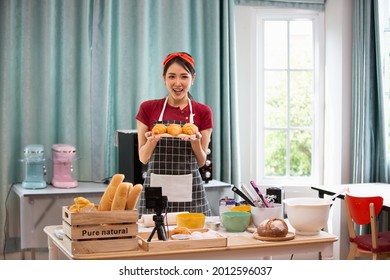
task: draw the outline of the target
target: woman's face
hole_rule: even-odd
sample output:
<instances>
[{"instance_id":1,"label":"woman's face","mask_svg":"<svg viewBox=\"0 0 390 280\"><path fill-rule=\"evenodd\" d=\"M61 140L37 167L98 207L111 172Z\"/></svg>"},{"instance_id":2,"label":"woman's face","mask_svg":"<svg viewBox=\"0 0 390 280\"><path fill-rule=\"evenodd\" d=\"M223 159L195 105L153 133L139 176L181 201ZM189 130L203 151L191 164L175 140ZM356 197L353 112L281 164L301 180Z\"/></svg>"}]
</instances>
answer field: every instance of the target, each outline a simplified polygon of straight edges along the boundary
<instances>
[{"instance_id":1,"label":"woman's face","mask_svg":"<svg viewBox=\"0 0 390 280\"><path fill-rule=\"evenodd\" d=\"M165 83L169 93L169 96L173 98L176 103L186 98L192 84L195 78L195 75L193 76L188 72L181 65L177 63L173 63L167 70L165 77L164 76Z\"/></svg>"}]
</instances>

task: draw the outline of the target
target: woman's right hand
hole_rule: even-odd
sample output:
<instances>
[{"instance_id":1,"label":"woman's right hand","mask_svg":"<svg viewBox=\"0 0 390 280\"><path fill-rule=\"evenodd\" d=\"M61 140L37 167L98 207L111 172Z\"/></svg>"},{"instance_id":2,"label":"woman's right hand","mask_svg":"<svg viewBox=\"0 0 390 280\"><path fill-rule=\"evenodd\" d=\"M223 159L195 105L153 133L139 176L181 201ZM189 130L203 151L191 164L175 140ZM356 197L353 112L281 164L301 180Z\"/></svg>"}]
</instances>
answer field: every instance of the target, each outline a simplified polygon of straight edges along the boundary
<instances>
[{"instance_id":1,"label":"woman's right hand","mask_svg":"<svg viewBox=\"0 0 390 280\"><path fill-rule=\"evenodd\" d=\"M151 131L149 131L145 133L145 137L147 140L147 142L153 143L157 142L161 139L161 135L156 134L155 136Z\"/></svg>"},{"instance_id":2,"label":"woman's right hand","mask_svg":"<svg viewBox=\"0 0 390 280\"><path fill-rule=\"evenodd\" d=\"M140 161L144 164L147 164L151 157L159 139L160 139L160 136L154 135L152 133L146 125L137 120L138 142L139 157Z\"/></svg>"}]
</instances>

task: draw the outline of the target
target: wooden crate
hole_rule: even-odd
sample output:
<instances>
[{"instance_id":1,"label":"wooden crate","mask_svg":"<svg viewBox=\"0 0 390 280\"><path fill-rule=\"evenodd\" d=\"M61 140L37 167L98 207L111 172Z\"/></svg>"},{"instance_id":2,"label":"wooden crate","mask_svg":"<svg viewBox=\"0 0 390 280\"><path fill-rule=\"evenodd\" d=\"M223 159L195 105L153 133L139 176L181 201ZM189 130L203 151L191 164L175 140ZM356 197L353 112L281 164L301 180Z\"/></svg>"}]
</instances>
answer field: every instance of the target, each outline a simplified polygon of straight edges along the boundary
<instances>
[{"instance_id":1,"label":"wooden crate","mask_svg":"<svg viewBox=\"0 0 390 280\"><path fill-rule=\"evenodd\" d=\"M69 211L68 207L64 206L62 211L64 236L63 241L64 246L74 255L81 254L125 251L138 249L138 241L137 237L138 231L138 211L136 210L97 211L81 213L77 213Z\"/></svg>"},{"instance_id":2,"label":"wooden crate","mask_svg":"<svg viewBox=\"0 0 390 280\"><path fill-rule=\"evenodd\" d=\"M137 235L140 241L140 246L143 250L148 251L163 251L176 250L197 249L202 248L227 247L227 238L219 234L217 238L201 239L176 240L169 239L165 241L158 240L157 231L150 242L147 241L150 235L150 232L141 232ZM197 229L193 231L207 232L209 229ZM167 236L171 236L173 233L168 231Z\"/></svg>"}]
</instances>

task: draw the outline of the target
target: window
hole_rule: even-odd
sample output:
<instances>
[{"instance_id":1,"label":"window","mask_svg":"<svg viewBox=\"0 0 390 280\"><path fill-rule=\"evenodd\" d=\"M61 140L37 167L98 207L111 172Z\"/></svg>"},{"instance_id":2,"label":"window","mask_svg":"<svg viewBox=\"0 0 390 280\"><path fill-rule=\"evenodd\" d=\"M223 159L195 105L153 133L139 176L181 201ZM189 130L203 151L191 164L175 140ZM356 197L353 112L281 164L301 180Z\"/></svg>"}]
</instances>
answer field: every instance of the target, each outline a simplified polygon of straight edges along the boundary
<instances>
[{"instance_id":1,"label":"window","mask_svg":"<svg viewBox=\"0 0 390 280\"><path fill-rule=\"evenodd\" d=\"M257 79L256 109L257 117L255 131L257 131L256 139L257 161L258 180L264 183L293 184L318 184L322 182L323 150L323 84L323 46L322 15L318 13L311 13L293 10L280 10L272 12L268 10L264 12L260 10L257 15L256 23L257 49L256 47L257 65L256 69Z\"/></svg>"}]
</instances>

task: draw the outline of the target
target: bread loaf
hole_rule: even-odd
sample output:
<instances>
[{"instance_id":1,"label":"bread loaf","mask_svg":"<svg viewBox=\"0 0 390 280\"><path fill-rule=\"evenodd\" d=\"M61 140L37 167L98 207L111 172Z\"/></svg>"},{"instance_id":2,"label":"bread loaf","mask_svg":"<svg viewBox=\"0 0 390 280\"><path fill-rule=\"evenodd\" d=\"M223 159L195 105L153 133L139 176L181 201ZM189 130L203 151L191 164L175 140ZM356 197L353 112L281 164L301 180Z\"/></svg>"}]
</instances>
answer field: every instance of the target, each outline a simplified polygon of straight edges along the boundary
<instances>
[{"instance_id":1,"label":"bread loaf","mask_svg":"<svg viewBox=\"0 0 390 280\"><path fill-rule=\"evenodd\" d=\"M134 210L137 204L139 198L141 194L143 187L141 184L137 184L133 186L128 196L126 206L126 210Z\"/></svg>"},{"instance_id":2,"label":"bread loaf","mask_svg":"<svg viewBox=\"0 0 390 280\"><path fill-rule=\"evenodd\" d=\"M130 183L127 183L123 182L119 184L115 193L111 207L111 210L125 210L126 205L128 196L128 192L130 185Z\"/></svg>"},{"instance_id":3,"label":"bread loaf","mask_svg":"<svg viewBox=\"0 0 390 280\"><path fill-rule=\"evenodd\" d=\"M258 235L264 237L285 237L288 233L288 227L284 220L279 218L275 218L271 219L267 219L265 220L258 226L257 231Z\"/></svg>"},{"instance_id":4,"label":"bread loaf","mask_svg":"<svg viewBox=\"0 0 390 280\"><path fill-rule=\"evenodd\" d=\"M115 195L115 193L118 187L123 181L125 177L123 174L114 174L112 178L101 199L98 208L99 211L109 211L111 210L111 206Z\"/></svg>"}]
</instances>

